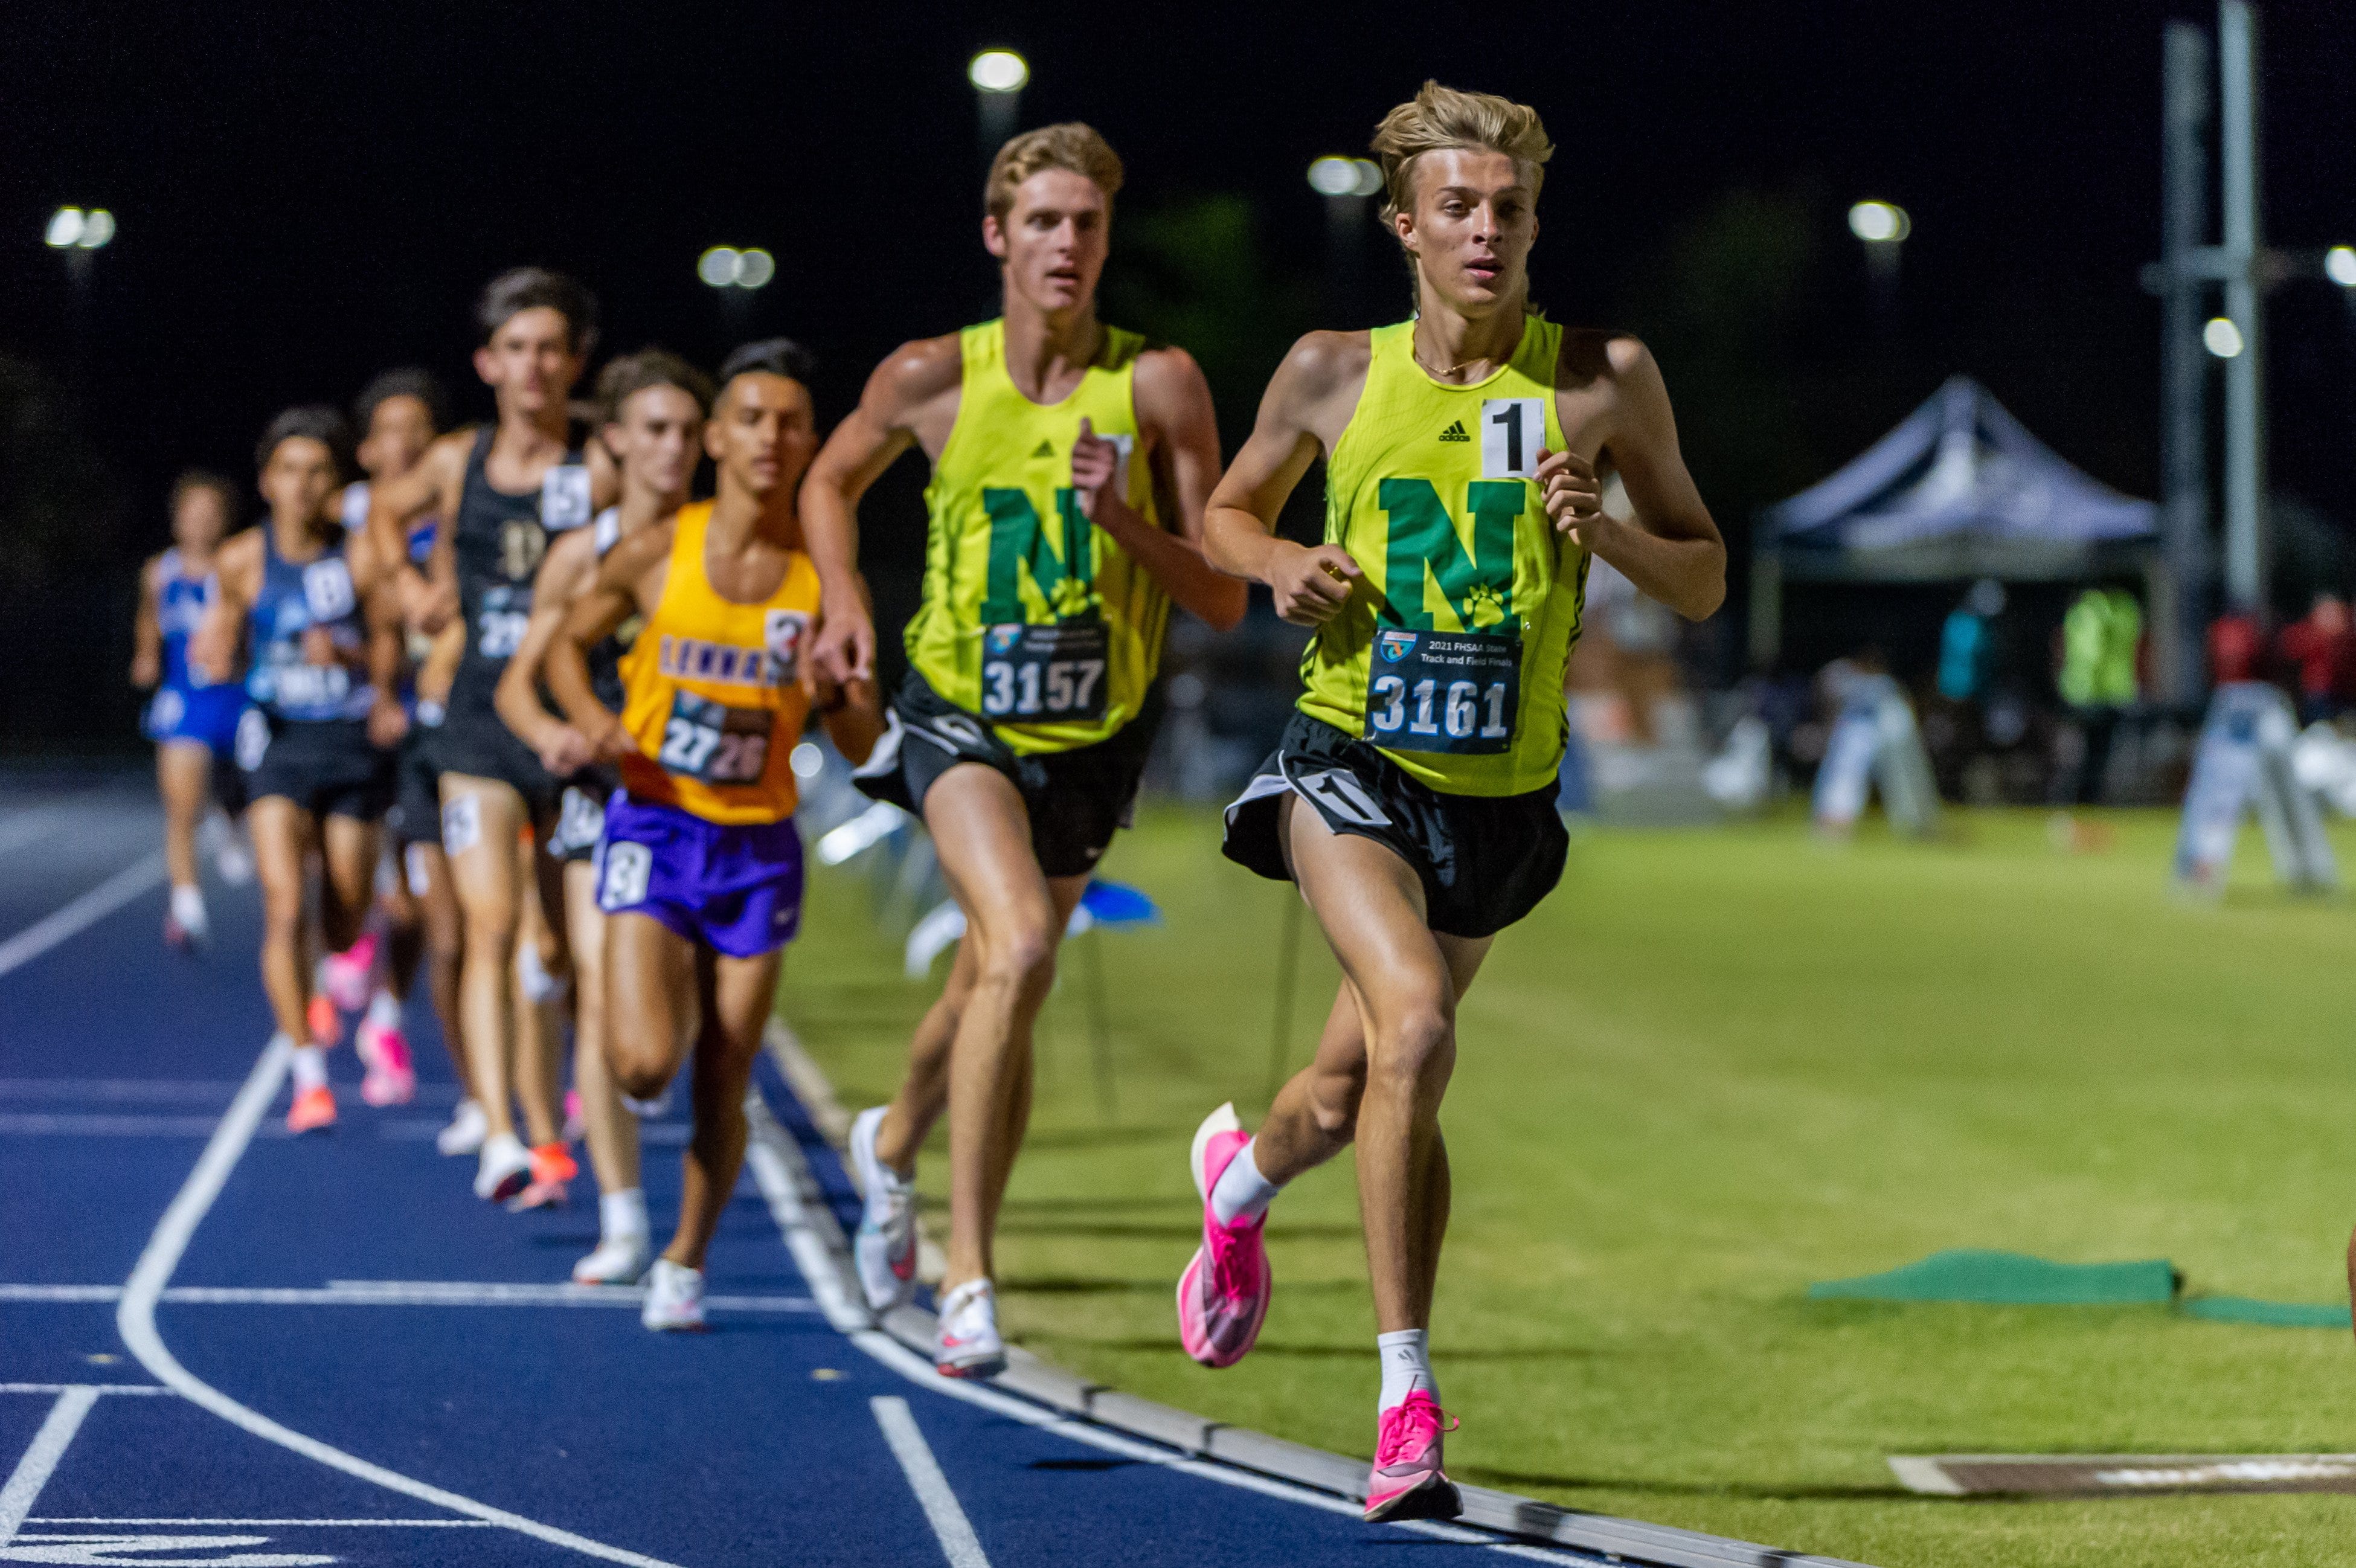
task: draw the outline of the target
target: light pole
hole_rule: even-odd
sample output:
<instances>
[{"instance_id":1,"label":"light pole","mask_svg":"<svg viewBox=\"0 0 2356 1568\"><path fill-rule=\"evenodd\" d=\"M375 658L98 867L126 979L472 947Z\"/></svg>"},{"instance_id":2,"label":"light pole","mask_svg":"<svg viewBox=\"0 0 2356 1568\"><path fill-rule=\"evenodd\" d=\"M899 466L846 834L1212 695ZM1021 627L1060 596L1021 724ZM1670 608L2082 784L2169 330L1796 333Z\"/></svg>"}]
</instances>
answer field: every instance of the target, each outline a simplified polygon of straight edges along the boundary
<instances>
[{"instance_id":1,"label":"light pole","mask_svg":"<svg viewBox=\"0 0 2356 1568\"><path fill-rule=\"evenodd\" d=\"M717 293L723 319L731 332L741 332L751 306L753 294L766 285L776 274L774 257L765 249L714 246L702 252L695 266L698 277Z\"/></svg>"},{"instance_id":2,"label":"light pole","mask_svg":"<svg viewBox=\"0 0 2356 1568\"><path fill-rule=\"evenodd\" d=\"M102 208L87 209L68 206L55 210L44 230L44 243L65 255L69 285L68 328L71 345L70 392L77 408L83 401L85 368L89 354L89 335L94 253L111 242L118 228L111 210Z\"/></svg>"},{"instance_id":3,"label":"light pole","mask_svg":"<svg viewBox=\"0 0 2356 1568\"><path fill-rule=\"evenodd\" d=\"M1328 155L1315 159L1306 171L1310 187L1326 199L1332 268L1329 277L1330 306L1336 318L1345 318L1356 308L1362 286L1368 200L1383 188L1381 168L1369 159Z\"/></svg>"},{"instance_id":4,"label":"light pole","mask_svg":"<svg viewBox=\"0 0 2356 1568\"><path fill-rule=\"evenodd\" d=\"M1022 55L1009 48L994 48L977 52L969 62L968 78L977 95L980 155L986 168L1000 146L1013 134L1019 121L1021 94L1031 75L1027 62Z\"/></svg>"},{"instance_id":5,"label":"light pole","mask_svg":"<svg viewBox=\"0 0 2356 1568\"><path fill-rule=\"evenodd\" d=\"M1886 201L1871 199L1858 201L1847 210L1849 231L1864 243L1869 274L1878 313L1887 316L1895 306L1900 273L1901 249L1911 233L1911 218L1903 209Z\"/></svg>"}]
</instances>

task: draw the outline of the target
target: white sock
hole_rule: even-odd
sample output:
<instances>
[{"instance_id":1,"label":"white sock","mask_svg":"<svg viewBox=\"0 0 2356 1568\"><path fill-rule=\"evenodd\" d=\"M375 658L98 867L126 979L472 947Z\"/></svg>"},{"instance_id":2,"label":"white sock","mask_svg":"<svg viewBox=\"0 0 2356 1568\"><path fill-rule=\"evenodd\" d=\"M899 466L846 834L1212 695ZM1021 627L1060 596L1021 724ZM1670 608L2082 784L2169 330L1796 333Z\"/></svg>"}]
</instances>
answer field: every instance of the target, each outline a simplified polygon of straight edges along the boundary
<instances>
[{"instance_id":1,"label":"white sock","mask_svg":"<svg viewBox=\"0 0 2356 1568\"><path fill-rule=\"evenodd\" d=\"M293 1047L291 1067L292 1076L296 1091L303 1092L325 1086L327 1080L325 1049L316 1045L301 1045Z\"/></svg>"},{"instance_id":2,"label":"white sock","mask_svg":"<svg viewBox=\"0 0 2356 1568\"><path fill-rule=\"evenodd\" d=\"M647 1237L650 1231L645 1194L640 1187L602 1195L600 1198L601 1240L616 1240L626 1236Z\"/></svg>"},{"instance_id":3,"label":"white sock","mask_svg":"<svg viewBox=\"0 0 2356 1568\"><path fill-rule=\"evenodd\" d=\"M403 1017L402 1004L387 989L379 989L371 999L367 1011L367 1021L380 1029L400 1030Z\"/></svg>"},{"instance_id":4,"label":"white sock","mask_svg":"<svg viewBox=\"0 0 2356 1568\"><path fill-rule=\"evenodd\" d=\"M176 886L171 888L169 908L172 917L181 926L193 933L202 934L208 927L208 912L201 889L196 885Z\"/></svg>"},{"instance_id":5,"label":"white sock","mask_svg":"<svg viewBox=\"0 0 2356 1568\"><path fill-rule=\"evenodd\" d=\"M1383 1374L1378 1413L1403 1404L1411 1393L1419 1388L1437 1403L1439 1396L1429 1357L1428 1330L1414 1329L1377 1335L1377 1345Z\"/></svg>"},{"instance_id":6,"label":"white sock","mask_svg":"<svg viewBox=\"0 0 2356 1568\"><path fill-rule=\"evenodd\" d=\"M1209 1196L1213 1215L1222 1226L1233 1226L1239 1220L1247 1222L1261 1218L1280 1188L1280 1184L1271 1182L1259 1172L1255 1156L1255 1138L1245 1144L1225 1168Z\"/></svg>"}]
</instances>

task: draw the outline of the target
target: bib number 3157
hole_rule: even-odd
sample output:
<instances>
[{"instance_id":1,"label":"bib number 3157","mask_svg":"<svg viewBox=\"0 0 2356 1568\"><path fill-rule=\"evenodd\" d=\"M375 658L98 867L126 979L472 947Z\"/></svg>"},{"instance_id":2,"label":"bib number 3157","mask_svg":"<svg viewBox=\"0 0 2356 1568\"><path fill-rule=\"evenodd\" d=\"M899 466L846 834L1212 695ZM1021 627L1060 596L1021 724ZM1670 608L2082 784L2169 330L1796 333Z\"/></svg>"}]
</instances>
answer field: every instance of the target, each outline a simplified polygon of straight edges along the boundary
<instances>
[{"instance_id":1,"label":"bib number 3157","mask_svg":"<svg viewBox=\"0 0 2356 1568\"><path fill-rule=\"evenodd\" d=\"M1096 720L1104 717L1106 703L1104 689L1108 647L1108 630L1102 622L1079 621L1048 625L1006 624L984 628L980 712L992 720L1033 721Z\"/></svg>"},{"instance_id":2,"label":"bib number 3157","mask_svg":"<svg viewBox=\"0 0 2356 1568\"><path fill-rule=\"evenodd\" d=\"M1369 663L1366 739L1390 749L1473 755L1503 753L1510 746L1518 714L1520 649L1518 637L1491 634L1431 632L1388 628L1377 629Z\"/></svg>"},{"instance_id":3,"label":"bib number 3157","mask_svg":"<svg viewBox=\"0 0 2356 1568\"><path fill-rule=\"evenodd\" d=\"M666 725L657 761L670 773L712 785L748 785L760 781L767 762L774 715L766 709L734 709L684 691L678 691Z\"/></svg>"}]
</instances>

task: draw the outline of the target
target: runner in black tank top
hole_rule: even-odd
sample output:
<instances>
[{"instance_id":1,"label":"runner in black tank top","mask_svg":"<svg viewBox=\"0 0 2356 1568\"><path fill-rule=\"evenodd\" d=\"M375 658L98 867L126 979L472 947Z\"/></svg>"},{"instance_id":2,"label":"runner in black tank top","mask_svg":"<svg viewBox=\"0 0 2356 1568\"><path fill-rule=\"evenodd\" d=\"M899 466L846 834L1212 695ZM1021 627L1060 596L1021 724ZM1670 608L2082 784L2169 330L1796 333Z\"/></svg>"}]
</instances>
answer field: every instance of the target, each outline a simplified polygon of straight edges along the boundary
<instances>
[{"instance_id":1,"label":"runner in black tank top","mask_svg":"<svg viewBox=\"0 0 2356 1568\"><path fill-rule=\"evenodd\" d=\"M597 907L594 855L603 832L605 800L620 781L575 728L554 714L543 693L543 661L572 606L593 587L604 561L619 542L648 529L661 529L686 498L696 465L712 387L702 374L670 354L650 349L613 361L599 377L598 400L604 420L596 442L620 465L621 499L597 516L590 529L558 537L538 574L531 620L498 690L498 711L510 727L565 784L552 847L563 861L564 912L574 977L574 1077L592 1165L600 1192L600 1244L573 1268L575 1283L626 1283L637 1280L651 1262L650 1237L639 1173L637 1123L619 1098L605 1052L605 917ZM636 628L626 625L588 650L592 682L599 699L619 712L623 693L617 660Z\"/></svg>"},{"instance_id":2,"label":"runner in black tank top","mask_svg":"<svg viewBox=\"0 0 2356 1568\"><path fill-rule=\"evenodd\" d=\"M539 1197L555 1197L574 1168L562 1137L553 1054L540 1038L519 1041L512 992L520 931L530 929L536 907L561 919L556 864L545 854L558 805L556 781L499 721L492 704L498 677L528 623L532 579L552 536L587 523L610 495L610 463L595 452L584 462L570 430L568 397L594 338L596 302L577 282L538 269L519 269L492 281L477 305L476 369L498 401L496 427L455 433L434 443L420 465L372 493L368 527L396 557L411 523L434 513L452 525L437 535L427 572L402 575L405 612L426 631L462 619L468 640L434 744L445 854L462 913L461 1015L485 1129L475 1187L483 1198L506 1200L536 1185ZM562 973L561 943L534 941L525 967ZM530 874L517 846L529 829L538 848L536 875ZM518 1139L512 1101L519 1101L533 1148ZM538 1009L523 1010L530 1032L538 1034Z\"/></svg>"}]
</instances>

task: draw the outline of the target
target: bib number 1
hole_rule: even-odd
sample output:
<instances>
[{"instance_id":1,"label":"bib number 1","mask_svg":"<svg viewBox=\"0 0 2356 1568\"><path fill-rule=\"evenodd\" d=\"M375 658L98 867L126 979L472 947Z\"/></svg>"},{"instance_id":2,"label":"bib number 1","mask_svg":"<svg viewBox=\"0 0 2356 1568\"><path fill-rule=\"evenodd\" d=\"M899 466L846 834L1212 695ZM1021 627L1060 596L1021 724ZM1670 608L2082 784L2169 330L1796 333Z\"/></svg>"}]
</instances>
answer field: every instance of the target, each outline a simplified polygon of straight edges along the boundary
<instances>
[{"instance_id":1,"label":"bib number 1","mask_svg":"<svg viewBox=\"0 0 2356 1568\"><path fill-rule=\"evenodd\" d=\"M1366 707L1367 740L1392 749L1468 755L1501 754L1510 747L1518 716L1520 649L1518 637L1490 634L1430 632L1387 628L1377 630L1370 660Z\"/></svg>"},{"instance_id":2,"label":"bib number 1","mask_svg":"<svg viewBox=\"0 0 2356 1568\"><path fill-rule=\"evenodd\" d=\"M670 773L714 786L741 786L757 783L766 768L774 716L767 709L733 709L683 690L676 692L656 761Z\"/></svg>"}]
</instances>

